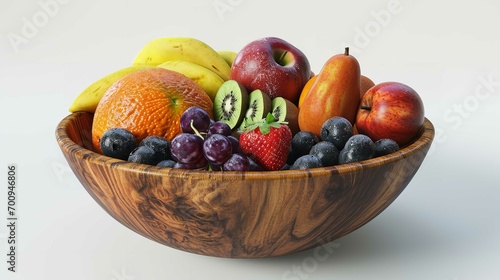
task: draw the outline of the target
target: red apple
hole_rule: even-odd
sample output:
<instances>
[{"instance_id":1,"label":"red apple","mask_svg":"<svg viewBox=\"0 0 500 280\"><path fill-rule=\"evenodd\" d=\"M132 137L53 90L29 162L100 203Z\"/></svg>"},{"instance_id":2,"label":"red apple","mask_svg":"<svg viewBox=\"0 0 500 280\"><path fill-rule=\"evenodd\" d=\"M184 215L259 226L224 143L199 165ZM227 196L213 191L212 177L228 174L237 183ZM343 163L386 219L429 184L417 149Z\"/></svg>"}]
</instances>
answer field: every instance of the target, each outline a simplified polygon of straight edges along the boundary
<instances>
[{"instance_id":1,"label":"red apple","mask_svg":"<svg viewBox=\"0 0 500 280\"><path fill-rule=\"evenodd\" d=\"M230 79L238 81L241 84L250 92L256 89L259 89L267 94L272 98L278 97L282 97L291 101L297 104L302 89L311 76L311 71L309 62L304 53L286 41L282 39L274 37L267 37L252 42L243 47L239 52L233 62L230 75Z\"/></svg>"},{"instance_id":2,"label":"red apple","mask_svg":"<svg viewBox=\"0 0 500 280\"><path fill-rule=\"evenodd\" d=\"M416 137L423 124L425 115L423 103L420 97L416 91L410 87L404 84L396 82L385 82L374 86L367 91L361 100L356 119L356 126L359 133L367 135L374 141L385 138L391 139L397 142L400 147L407 144Z\"/></svg>"}]
</instances>

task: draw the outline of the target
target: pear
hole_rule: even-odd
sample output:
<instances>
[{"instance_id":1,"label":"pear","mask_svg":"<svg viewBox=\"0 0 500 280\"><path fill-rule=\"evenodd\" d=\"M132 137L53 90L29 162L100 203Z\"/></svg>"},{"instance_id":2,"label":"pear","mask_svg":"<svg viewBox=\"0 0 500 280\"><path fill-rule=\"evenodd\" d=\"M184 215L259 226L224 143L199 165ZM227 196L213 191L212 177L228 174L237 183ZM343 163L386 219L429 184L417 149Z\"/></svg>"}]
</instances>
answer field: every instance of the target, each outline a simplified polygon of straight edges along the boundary
<instances>
[{"instance_id":1,"label":"pear","mask_svg":"<svg viewBox=\"0 0 500 280\"><path fill-rule=\"evenodd\" d=\"M299 109L298 120L300 130L310 131L320 137L321 128L322 124L331 117L338 116L345 118L354 124L360 100L360 86L361 72L359 63L355 57L349 54L349 48L346 46L344 54L338 54L333 56L325 63L304 99Z\"/></svg>"}]
</instances>

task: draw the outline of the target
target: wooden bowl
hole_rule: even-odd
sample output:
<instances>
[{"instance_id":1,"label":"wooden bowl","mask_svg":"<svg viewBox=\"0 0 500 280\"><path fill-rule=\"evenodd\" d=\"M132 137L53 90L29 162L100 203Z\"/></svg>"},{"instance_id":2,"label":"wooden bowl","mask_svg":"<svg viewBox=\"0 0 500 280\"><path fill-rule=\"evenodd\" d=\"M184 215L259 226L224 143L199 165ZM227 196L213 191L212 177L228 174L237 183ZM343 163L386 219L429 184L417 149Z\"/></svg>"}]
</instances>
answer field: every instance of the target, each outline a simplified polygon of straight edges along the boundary
<instances>
[{"instance_id":1,"label":"wooden bowl","mask_svg":"<svg viewBox=\"0 0 500 280\"><path fill-rule=\"evenodd\" d=\"M91 150L91 136L92 114L80 112L69 115L60 122L56 131L57 141L67 161L79 180L96 202L118 221L134 231L152 240L177 249L198 254L222 257L255 258L285 255L316 247L341 237L364 225L383 211L404 189L418 170L433 140L434 130L432 123L427 118L417 140L405 148L389 155L355 163L315 169L259 172L227 172L173 169L132 163L101 155Z\"/></svg>"}]
</instances>

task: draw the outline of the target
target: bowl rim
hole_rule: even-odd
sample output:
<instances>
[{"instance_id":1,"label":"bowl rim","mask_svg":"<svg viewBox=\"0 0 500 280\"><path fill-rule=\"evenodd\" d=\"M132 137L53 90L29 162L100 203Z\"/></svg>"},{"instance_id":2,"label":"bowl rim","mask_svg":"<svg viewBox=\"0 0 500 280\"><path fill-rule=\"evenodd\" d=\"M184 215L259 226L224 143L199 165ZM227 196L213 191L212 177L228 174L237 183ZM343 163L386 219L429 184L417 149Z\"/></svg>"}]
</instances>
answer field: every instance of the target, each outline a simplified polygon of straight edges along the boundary
<instances>
[{"instance_id":1,"label":"bowl rim","mask_svg":"<svg viewBox=\"0 0 500 280\"><path fill-rule=\"evenodd\" d=\"M188 177L192 176L202 178L206 178L214 180L279 180L286 176L287 179L294 178L315 177L343 173L354 172L359 170L371 168L384 164L391 163L406 158L415 153L422 152L424 157L428 149L422 151L423 147L431 145L434 137L435 131L432 123L429 119L425 118L419 136L408 145L403 147L397 151L390 154L370 159L357 162L325 167L321 167L302 170L255 171L220 171L198 170L179 169L166 167L162 167L135 163L109 157L85 148L73 141L67 133L67 128L70 123L84 114L92 114L88 112L74 112L63 118L58 124L56 130L56 139L61 149L67 154L71 154L76 158L95 164L133 172L153 174L160 176L179 177Z\"/></svg>"}]
</instances>

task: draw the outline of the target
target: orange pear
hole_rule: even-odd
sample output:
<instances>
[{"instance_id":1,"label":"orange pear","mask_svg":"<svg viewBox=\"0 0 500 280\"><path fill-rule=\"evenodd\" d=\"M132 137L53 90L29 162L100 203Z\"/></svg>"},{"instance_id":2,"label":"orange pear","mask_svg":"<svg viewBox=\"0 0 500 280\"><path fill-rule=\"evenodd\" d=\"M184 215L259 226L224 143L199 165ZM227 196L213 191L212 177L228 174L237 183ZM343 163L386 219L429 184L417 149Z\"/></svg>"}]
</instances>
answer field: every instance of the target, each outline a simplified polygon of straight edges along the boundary
<instances>
[{"instance_id":1,"label":"orange pear","mask_svg":"<svg viewBox=\"0 0 500 280\"><path fill-rule=\"evenodd\" d=\"M360 100L360 67L356 58L349 54L349 48L345 47L345 53L332 56L325 64L321 70L302 103L299 110L298 121L300 130L309 131L319 136L321 129L323 123L328 119L335 116L340 116L345 118L354 124Z\"/></svg>"}]
</instances>

